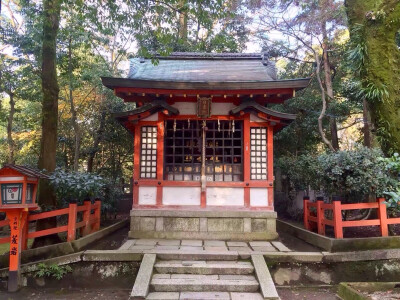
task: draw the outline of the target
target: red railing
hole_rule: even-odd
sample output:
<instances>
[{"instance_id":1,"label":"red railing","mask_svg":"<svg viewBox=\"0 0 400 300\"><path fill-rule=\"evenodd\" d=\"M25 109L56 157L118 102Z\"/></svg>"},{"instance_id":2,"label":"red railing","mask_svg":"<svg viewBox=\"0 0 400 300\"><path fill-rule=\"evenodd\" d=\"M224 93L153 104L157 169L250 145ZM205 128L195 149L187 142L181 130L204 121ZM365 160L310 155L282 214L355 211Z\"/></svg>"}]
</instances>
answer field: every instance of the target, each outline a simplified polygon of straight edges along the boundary
<instances>
[{"instance_id":1,"label":"red railing","mask_svg":"<svg viewBox=\"0 0 400 300\"><path fill-rule=\"evenodd\" d=\"M100 230L101 205L101 201L97 199L93 205L90 201L84 201L83 205L79 206L75 203L70 203L67 208L35 214L30 214L28 217L28 221L22 230L23 234L22 237L22 250L27 249L27 240L34 238L58 233L67 232L67 241L72 241L76 239L76 230L80 230L81 235L84 236L88 234ZM60 216L63 215L68 215L68 224L38 231L33 231L29 232L29 222L52 217ZM10 236L0 238L0 244L9 243L10 241ZM0 227L9 226L9 219L0 221ZM77 223L78 213L82 211L82 221L78 222Z\"/></svg>"},{"instance_id":2,"label":"red railing","mask_svg":"<svg viewBox=\"0 0 400 300\"><path fill-rule=\"evenodd\" d=\"M335 238L343 238L343 228L347 227L370 226L380 226L381 236L388 236L388 224L400 224L400 218L387 218L387 209L383 198L378 198L377 202L371 203L343 204L339 201L335 201L331 204L327 204L320 200L311 203L307 197L303 200L304 208L304 226L307 230L311 230L316 227L317 234L325 235L325 229L326 225L333 227ZM350 221L344 221L342 218L342 211L349 210L359 210L362 209L377 209L378 214L378 218L374 219ZM330 220L326 216L325 211L332 211Z\"/></svg>"}]
</instances>

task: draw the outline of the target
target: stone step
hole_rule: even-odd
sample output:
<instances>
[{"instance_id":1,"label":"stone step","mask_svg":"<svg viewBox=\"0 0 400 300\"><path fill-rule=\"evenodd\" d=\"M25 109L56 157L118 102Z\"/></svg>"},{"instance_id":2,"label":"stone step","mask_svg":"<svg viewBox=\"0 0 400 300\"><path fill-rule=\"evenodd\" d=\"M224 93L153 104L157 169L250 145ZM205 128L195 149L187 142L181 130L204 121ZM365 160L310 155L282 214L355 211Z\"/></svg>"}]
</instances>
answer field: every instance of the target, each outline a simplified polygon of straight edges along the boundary
<instances>
[{"instance_id":1,"label":"stone step","mask_svg":"<svg viewBox=\"0 0 400 300\"><path fill-rule=\"evenodd\" d=\"M235 261L239 259L239 255L237 251L218 251L198 250L194 251L188 250L187 251L183 250L151 250L157 254L157 258L163 260L205 260L210 261L208 260L231 261Z\"/></svg>"},{"instance_id":2,"label":"stone step","mask_svg":"<svg viewBox=\"0 0 400 300\"><path fill-rule=\"evenodd\" d=\"M159 292L200 292L204 291L213 292L257 292L259 289L259 284L256 278L251 275L214 275L172 274L154 274L150 284L152 291ZM169 275L171 278L165 278Z\"/></svg>"},{"instance_id":3,"label":"stone step","mask_svg":"<svg viewBox=\"0 0 400 300\"><path fill-rule=\"evenodd\" d=\"M182 293L176 292L153 292L148 294L146 298L148 300L265 300L260 293L249 293L231 292L233 293L225 292L180 292Z\"/></svg>"},{"instance_id":4,"label":"stone step","mask_svg":"<svg viewBox=\"0 0 400 300\"><path fill-rule=\"evenodd\" d=\"M234 261L182 261L176 260L174 261L160 261L155 264L155 268L158 273L166 273L189 274L216 275L241 275L252 274L254 271L254 267L250 262Z\"/></svg>"}]
</instances>

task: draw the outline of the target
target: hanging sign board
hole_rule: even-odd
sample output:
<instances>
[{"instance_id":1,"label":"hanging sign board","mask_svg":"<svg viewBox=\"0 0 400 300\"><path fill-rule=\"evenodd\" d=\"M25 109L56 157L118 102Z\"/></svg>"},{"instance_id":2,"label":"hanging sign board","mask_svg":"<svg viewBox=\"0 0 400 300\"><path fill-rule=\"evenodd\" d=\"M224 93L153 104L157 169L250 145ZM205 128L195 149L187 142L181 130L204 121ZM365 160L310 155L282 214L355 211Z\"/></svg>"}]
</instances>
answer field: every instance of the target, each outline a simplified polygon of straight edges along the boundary
<instances>
[{"instance_id":1,"label":"hanging sign board","mask_svg":"<svg viewBox=\"0 0 400 300\"><path fill-rule=\"evenodd\" d=\"M200 118L209 118L211 115L211 97L198 97L197 100L197 116Z\"/></svg>"}]
</instances>

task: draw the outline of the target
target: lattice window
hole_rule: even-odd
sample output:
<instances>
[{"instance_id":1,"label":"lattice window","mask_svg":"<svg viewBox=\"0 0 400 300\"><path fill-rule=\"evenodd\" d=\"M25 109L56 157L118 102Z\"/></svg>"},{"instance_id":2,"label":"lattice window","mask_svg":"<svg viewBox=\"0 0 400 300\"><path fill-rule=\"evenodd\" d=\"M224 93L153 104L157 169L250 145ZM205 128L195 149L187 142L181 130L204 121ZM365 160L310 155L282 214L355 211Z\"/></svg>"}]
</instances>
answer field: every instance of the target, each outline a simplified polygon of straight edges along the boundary
<instances>
[{"instance_id":1,"label":"lattice window","mask_svg":"<svg viewBox=\"0 0 400 300\"><path fill-rule=\"evenodd\" d=\"M157 174L157 126L142 126L141 129L141 157L140 178L156 178Z\"/></svg>"},{"instance_id":2,"label":"lattice window","mask_svg":"<svg viewBox=\"0 0 400 300\"><path fill-rule=\"evenodd\" d=\"M235 120L236 121L219 121L219 126L217 121L207 121L206 124L207 128L206 135L206 173L207 181L243 181L242 163L243 159L242 155L243 141L243 122Z\"/></svg>"},{"instance_id":3,"label":"lattice window","mask_svg":"<svg viewBox=\"0 0 400 300\"><path fill-rule=\"evenodd\" d=\"M250 168L251 174L251 180L267 180L267 128L251 128L250 140L251 146L251 164Z\"/></svg>"},{"instance_id":4,"label":"lattice window","mask_svg":"<svg viewBox=\"0 0 400 300\"><path fill-rule=\"evenodd\" d=\"M203 121L173 120L166 121L165 142L164 146L165 152L165 164L164 179L169 180L200 181L202 160L203 142L202 132ZM207 181L243 181L242 152L243 126L241 121L221 121L211 120L206 122L205 151L205 159Z\"/></svg>"}]
</instances>

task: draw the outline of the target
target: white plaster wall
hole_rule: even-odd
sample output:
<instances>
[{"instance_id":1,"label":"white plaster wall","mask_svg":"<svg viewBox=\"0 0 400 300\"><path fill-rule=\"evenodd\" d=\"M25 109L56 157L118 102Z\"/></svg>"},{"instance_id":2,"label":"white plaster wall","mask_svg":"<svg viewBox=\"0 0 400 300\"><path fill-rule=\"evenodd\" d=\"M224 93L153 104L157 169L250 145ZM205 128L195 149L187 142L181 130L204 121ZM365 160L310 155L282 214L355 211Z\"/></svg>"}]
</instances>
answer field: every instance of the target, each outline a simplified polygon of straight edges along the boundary
<instances>
[{"instance_id":1,"label":"white plaster wall","mask_svg":"<svg viewBox=\"0 0 400 300\"><path fill-rule=\"evenodd\" d=\"M250 121L253 122L266 122L266 120L264 120L252 114L250 114Z\"/></svg>"},{"instance_id":2,"label":"white plaster wall","mask_svg":"<svg viewBox=\"0 0 400 300\"><path fill-rule=\"evenodd\" d=\"M139 188L139 205L155 205L156 203L157 187L153 187L141 186Z\"/></svg>"},{"instance_id":3,"label":"white plaster wall","mask_svg":"<svg viewBox=\"0 0 400 300\"><path fill-rule=\"evenodd\" d=\"M215 187L207 187L206 198L207 206L244 206L244 188L235 188Z\"/></svg>"},{"instance_id":4,"label":"white plaster wall","mask_svg":"<svg viewBox=\"0 0 400 300\"><path fill-rule=\"evenodd\" d=\"M266 188L250 188L250 206L268 206L268 189Z\"/></svg>"},{"instance_id":5,"label":"white plaster wall","mask_svg":"<svg viewBox=\"0 0 400 300\"><path fill-rule=\"evenodd\" d=\"M178 109L181 115L196 115L197 113L197 103L195 102L177 102L172 105L172 106ZM211 115L229 115L229 111L235 107L236 106L232 103L212 103L211 106Z\"/></svg>"},{"instance_id":6,"label":"white plaster wall","mask_svg":"<svg viewBox=\"0 0 400 300\"><path fill-rule=\"evenodd\" d=\"M201 191L201 187L163 187L163 205L200 205Z\"/></svg>"},{"instance_id":7,"label":"white plaster wall","mask_svg":"<svg viewBox=\"0 0 400 300\"><path fill-rule=\"evenodd\" d=\"M145 118L141 121L158 121L158 113L155 113L151 115L146 118Z\"/></svg>"},{"instance_id":8,"label":"white plaster wall","mask_svg":"<svg viewBox=\"0 0 400 300\"><path fill-rule=\"evenodd\" d=\"M196 113L196 107L197 103L195 102L177 102L172 105L172 106L178 109L180 115L195 115Z\"/></svg>"},{"instance_id":9,"label":"white plaster wall","mask_svg":"<svg viewBox=\"0 0 400 300\"><path fill-rule=\"evenodd\" d=\"M25 178L24 177L10 176L8 177L0 177L0 181L21 181Z\"/></svg>"},{"instance_id":10,"label":"white plaster wall","mask_svg":"<svg viewBox=\"0 0 400 300\"><path fill-rule=\"evenodd\" d=\"M211 106L211 115L229 115L229 111L235 107L237 107L232 103L212 103Z\"/></svg>"}]
</instances>

